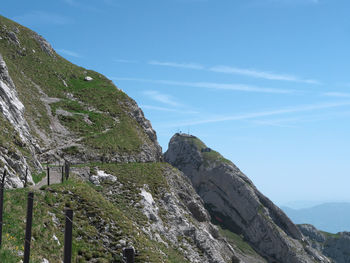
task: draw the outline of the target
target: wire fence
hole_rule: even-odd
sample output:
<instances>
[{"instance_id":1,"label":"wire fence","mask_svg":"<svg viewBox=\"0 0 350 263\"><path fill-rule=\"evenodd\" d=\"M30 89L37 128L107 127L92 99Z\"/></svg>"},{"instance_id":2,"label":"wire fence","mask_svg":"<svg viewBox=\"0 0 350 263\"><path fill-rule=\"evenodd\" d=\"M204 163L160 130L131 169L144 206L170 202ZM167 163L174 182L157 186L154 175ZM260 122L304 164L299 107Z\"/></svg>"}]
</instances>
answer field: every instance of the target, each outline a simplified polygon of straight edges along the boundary
<instances>
[{"instance_id":1,"label":"wire fence","mask_svg":"<svg viewBox=\"0 0 350 263\"><path fill-rule=\"evenodd\" d=\"M65 221L64 242L63 263L72 263L72 245L73 227L79 228L79 225L75 222L73 220L74 211L69 208L65 208ZM30 257L30 253L32 234L33 216L34 196L34 192L32 191L28 193L27 200L27 206L26 223L24 244L24 248L23 263L29 263ZM4 172L0 182L0 252L3 246L2 243L3 218L4 198L4 185L7 173L6 169L4 169ZM123 248L123 258L124 262L129 263L135 263L135 250L133 247ZM69 163L61 167L61 183L69 179L70 169ZM48 164L47 169L47 185L50 185L50 168ZM27 187L27 183L28 169L26 169L24 186ZM58 213L63 213L58 208L50 207ZM36 200L39 204L46 205L46 203Z\"/></svg>"}]
</instances>

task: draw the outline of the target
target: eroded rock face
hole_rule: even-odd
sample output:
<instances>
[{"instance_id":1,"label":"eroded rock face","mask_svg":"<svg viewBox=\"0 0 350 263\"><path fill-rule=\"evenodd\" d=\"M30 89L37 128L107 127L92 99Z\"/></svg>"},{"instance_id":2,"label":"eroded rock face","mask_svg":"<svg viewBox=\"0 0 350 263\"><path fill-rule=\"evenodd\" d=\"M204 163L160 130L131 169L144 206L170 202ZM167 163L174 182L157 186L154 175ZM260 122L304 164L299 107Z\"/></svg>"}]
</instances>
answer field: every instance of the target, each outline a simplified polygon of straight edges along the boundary
<instances>
[{"instance_id":1,"label":"eroded rock face","mask_svg":"<svg viewBox=\"0 0 350 263\"><path fill-rule=\"evenodd\" d=\"M22 147L26 147L32 153L35 168L42 168L36 157L35 148L38 147L36 143L32 138L29 131L28 124L24 117L24 106L19 99L15 86L10 76L5 62L0 53L0 113L6 118L2 121L8 121L20 137L15 142ZM1 176L6 168L8 174L5 183L6 187L23 187L26 170L29 166L21 151L12 149L12 150L0 147L0 160L3 165L1 165L0 170ZM30 170L28 170L28 182L33 183ZM4 128L5 122L0 127Z\"/></svg>"},{"instance_id":2,"label":"eroded rock face","mask_svg":"<svg viewBox=\"0 0 350 263\"><path fill-rule=\"evenodd\" d=\"M54 57L55 57L55 53L50 43L40 35L36 33L34 33L33 37L39 44L42 50L48 54L49 56Z\"/></svg>"},{"instance_id":3,"label":"eroded rock face","mask_svg":"<svg viewBox=\"0 0 350 263\"><path fill-rule=\"evenodd\" d=\"M132 99L131 99L126 102L126 104L130 110L129 112L129 116L136 120L136 121L142 128L147 135L150 142L151 143L145 143L142 147L142 151L138 157L138 159L142 161L140 162L151 161L161 161L162 159L162 150L157 140L157 136L155 130L153 129L151 124L149 120L145 118L143 111L139 108L136 102Z\"/></svg>"},{"instance_id":4,"label":"eroded rock face","mask_svg":"<svg viewBox=\"0 0 350 263\"><path fill-rule=\"evenodd\" d=\"M231 246L220 234L218 229L210 221L210 217L204 206L203 202L193 188L189 180L179 171L169 166L164 169L164 176L167 182L168 188L159 188L160 193L159 196L153 196L147 184L143 185L139 194L141 198L138 203L130 202L130 206L138 207L147 218L149 223L145 226L139 226L151 239L163 244L167 247L174 247L187 258L189 262L200 263L225 263L229 262L240 263L266 263L266 261L257 255L253 254L247 255L243 253L236 247ZM103 184L103 192L112 202L115 197L126 193L127 189L118 179L114 179L107 184ZM92 175L89 180L94 183L95 180Z\"/></svg>"},{"instance_id":5,"label":"eroded rock face","mask_svg":"<svg viewBox=\"0 0 350 263\"><path fill-rule=\"evenodd\" d=\"M243 235L246 240L264 257L270 262L288 263L311 262L329 262L328 259L304 243L302 234L286 215L266 197L258 191L249 178L242 173L234 164L224 158L217 152L210 150L197 138L193 136L184 134L175 134L170 141L168 150L165 154L165 160L183 172L191 181L198 194L203 200L215 221L223 225L236 233Z\"/></svg>"},{"instance_id":6,"label":"eroded rock face","mask_svg":"<svg viewBox=\"0 0 350 263\"><path fill-rule=\"evenodd\" d=\"M320 231L313 226L308 224L297 225L303 234L311 244L313 248L318 250L328 257L333 260L334 263L349 263L350 261L349 246L350 248L350 232L342 232L335 234L326 233Z\"/></svg>"}]
</instances>

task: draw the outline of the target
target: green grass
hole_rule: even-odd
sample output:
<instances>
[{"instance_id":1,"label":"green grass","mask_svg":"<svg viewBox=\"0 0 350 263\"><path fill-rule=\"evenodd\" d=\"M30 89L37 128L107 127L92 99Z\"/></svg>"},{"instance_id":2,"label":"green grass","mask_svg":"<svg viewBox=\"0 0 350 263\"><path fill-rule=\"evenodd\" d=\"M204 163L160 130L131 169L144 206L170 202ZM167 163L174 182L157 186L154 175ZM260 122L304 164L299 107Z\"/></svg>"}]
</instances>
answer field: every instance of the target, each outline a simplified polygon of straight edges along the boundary
<instances>
[{"instance_id":1,"label":"green grass","mask_svg":"<svg viewBox=\"0 0 350 263\"><path fill-rule=\"evenodd\" d=\"M207 152L202 152L202 150L208 148L200 139L194 136L192 137L183 137L184 140L188 143L193 145L200 151L205 162L204 164L207 165L214 162L222 162L230 164L232 164L233 163L229 160L225 158L219 153L218 152L211 149L211 151Z\"/></svg>"},{"instance_id":2,"label":"green grass","mask_svg":"<svg viewBox=\"0 0 350 263\"><path fill-rule=\"evenodd\" d=\"M33 38L34 32L12 21L0 16L0 34L3 38L0 42L0 52L7 64L9 71L18 91L20 99L25 106L26 110L25 114L31 126L35 125L41 130L50 135L50 120L45 105L40 99L41 95L37 85L50 97L61 98L60 102L50 105L54 114L58 107L73 113L72 117L59 116L60 121L70 130L78 136L85 138L82 143L99 153L132 153L139 152L143 143L150 143L149 138L137 122L129 116L131 99L123 92L116 88L112 82L99 73L76 66L55 53L55 57L50 56L40 49L39 43ZM17 35L21 44L20 48L7 40L7 31L11 31L16 26L20 31ZM67 93L71 94L82 103L67 98ZM92 124L86 123L82 114L86 114ZM88 82L83 80L86 75L90 76L94 79ZM115 123L113 119L118 119L120 123ZM87 109L92 106L96 111ZM63 80L67 83L68 87L63 84ZM8 30L2 30L4 25ZM108 129L112 129L108 132L102 133ZM21 48L25 47L24 52Z\"/></svg>"},{"instance_id":3,"label":"green grass","mask_svg":"<svg viewBox=\"0 0 350 263\"><path fill-rule=\"evenodd\" d=\"M121 262L120 256L121 248L117 248L118 241L122 239L130 240L138 251L136 262L187 262L175 248L165 246L149 239L138 227L147 224L146 218L138 209L130 205L130 201L140 198L139 191L135 188L142 187L144 183L149 185L151 193L156 197L168 188L162 173L167 164L148 164L99 164L100 168L117 176L119 181L123 183L123 194L119 194L108 200L105 191L109 186L98 187L74 178L62 184L54 185L35 192L33 227L33 236L31 252L31 262L36 263L45 258L52 262L58 262L62 259L63 249L64 227L64 211L66 207L72 208L74 212L73 251L73 262L86 262L91 259L97 262ZM5 191L3 245L0 254L0 262L19 262L18 252L23 251L25 222L26 200L28 189L15 189ZM57 226L53 221L50 213L54 214L58 220ZM108 237L110 244L106 246L102 241ZM53 240L53 235L57 236L61 244Z\"/></svg>"},{"instance_id":4,"label":"green grass","mask_svg":"<svg viewBox=\"0 0 350 263\"><path fill-rule=\"evenodd\" d=\"M45 170L44 172L38 173L33 173L32 176L33 180L35 184L41 181L46 175Z\"/></svg>"},{"instance_id":5,"label":"green grass","mask_svg":"<svg viewBox=\"0 0 350 263\"><path fill-rule=\"evenodd\" d=\"M218 226L220 234L227 239L228 242L237 247L242 252L246 254L252 255L256 255L256 253L252 247L244 240L242 236L235 233L227 229L223 228L220 226Z\"/></svg>"}]
</instances>

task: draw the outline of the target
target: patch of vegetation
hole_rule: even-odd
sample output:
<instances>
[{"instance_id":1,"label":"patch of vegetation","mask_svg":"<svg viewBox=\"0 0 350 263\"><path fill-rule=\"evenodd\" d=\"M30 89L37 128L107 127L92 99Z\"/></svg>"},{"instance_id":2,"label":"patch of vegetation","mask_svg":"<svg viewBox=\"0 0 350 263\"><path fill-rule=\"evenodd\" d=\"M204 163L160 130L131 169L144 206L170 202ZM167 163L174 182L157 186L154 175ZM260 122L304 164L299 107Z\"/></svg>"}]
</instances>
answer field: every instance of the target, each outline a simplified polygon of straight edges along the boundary
<instances>
[{"instance_id":1,"label":"patch of vegetation","mask_svg":"<svg viewBox=\"0 0 350 263\"><path fill-rule=\"evenodd\" d=\"M125 212L119 208L117 204L109 201L91 185L77 179L73 178L60 185L53 185L35 193L34 199L33 238L31 242L31 263L41 262L44 257L51 262L60 262L63 254L64 230L65 215L64 210L68 208L74 209L73 232L73 257L72 262L86 262L92 260L99 262L121 262L122 247L116 245L122 239L132 242L138 252L135 262L187 262L179 252L172 248L168 248L163 245L149 239L137 225L134 221L130 220ZM0 262L17 263L21 259L19 255L23 250L25 227L26 200L28 189L6 190L5 195L4 212L3 245L0 255ZM147 173L144 178L153 177ZM54 235L58 238L59 243L54 239ZM109 243L106 245L106 237Z\"/></svg>"},{"instance_id":2,"label":"patch of vegetation","mask_svg":"<svg viewBox=\"0 0 350 263\"><path fill-rule=\"evenodd\" d=\"M246 254L252 255L256 255L256 253L254 249L244 240L243 236L237 234L227 229L223 228L220 226L218 226L220 234L227 239L228 242L237 247L242 252Z\"/></svg>"},{"instance_id":3,"label":"patch of vegetation","mask_svg":"<svg viewBox=\"0 0 350 263\"><path fill-rule=\"evenodd\" d=\"M105 153L114 154L117 152L127 152L131 153L140 151L142 144L142 134L140 134L139 130L135 129L136 125L136 122L128 118L123 118L115 127L111 129L106 132L99 133L86 137L82 142L89 146L99 150L100 152Z\"/></svg>"},{"instance_id":4,"label":"patch of vegetation","mask_svg":"<svg viewBox=\"0 0 350 263\"><path fill-rule=\"evenodd\" d=\"M341 234L339 233L334 233L336 234L323 231L319 231L327 237L325 238L340 238L341 236Z\"/></svg>"},{"instance_id":5,"label":"patch of vegetation","mask_svg":"<svg viewBox=\"0 0 350 263\"><path fill-rule=\"evenodd\" d=\"M169 190L166 180L163 174L165 169L171 165L164 163L119 163L121 164L112 163L110 164L98 164L98 168L110 174L115 175L118 179L130 193L130 197L136 202L140 200L139 189L144 187L145 184L147 184L149 188L150 193L156 198L160 198L162 193Z\"/></svg>"},{"instance_id":6,"label":"patch of vegetation","mask_svg":"<svg viewBox=\"0 0 350 263\"><path fill-rule=\"evenodd\" d=\"M73 154L78 154L80 152L78 147L76 146L72 146L68 147L61 150L66 154L75 155Z\"/></svg>"},{"instance_id":7,"label":"patch of vegetation","mask_svg":"<svg viewBox=\"0 0 350 263\"><path fill-rule=\"evenodd\" d=\"M205 165L209 165L209 163L212 163L218 161L218 162L222 162L230 164L232 164L233 163L229 160L225 158L219 153L209 148L198 138L194 136L190 137L183 137L186 142L195 146L202 154L202 156L205 162ZM206 149L208 149L207 151L203 151Z\"/></svg>"},{"instance_id":8,"label":"patch of vegetation","mask_svg":"<svg viewBox=\"0 0 350 263\"><path fill-rule=\"evenodd\" d=\"M32 176L34 183L36 184L42 180L46 175L46 172L44 171L40 173L33 173Z\"/></svg>"}]
</instances>

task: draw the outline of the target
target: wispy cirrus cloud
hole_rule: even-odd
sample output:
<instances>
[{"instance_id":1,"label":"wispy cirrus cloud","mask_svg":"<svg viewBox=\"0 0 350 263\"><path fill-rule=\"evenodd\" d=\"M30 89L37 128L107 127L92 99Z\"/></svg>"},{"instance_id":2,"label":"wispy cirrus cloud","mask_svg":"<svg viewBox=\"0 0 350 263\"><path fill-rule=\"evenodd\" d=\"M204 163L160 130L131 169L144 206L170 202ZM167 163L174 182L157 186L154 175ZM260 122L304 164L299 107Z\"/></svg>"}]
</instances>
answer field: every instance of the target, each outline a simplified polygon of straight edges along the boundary
<instances>
[{"instance_id":1,"label":"wispy cirrus cloud","mask_svg":"<svg viewBox=\"0 0 350 263\"><path fill-rule=\"evenodd\" d=\"M189 69L204 70L205 68L203 65L195 63L184 63L166 62L162 62L154 60L150 61L149 60L148 64L153 65L162 66L171 67L180 68Z\"/></svg>"},{"instance_id":2,"label":"wispy cirrus cloud","mask_svg":"<svg viewBox=\"0 0 350 263\"><path fill-rule=\"evenodd\" d=\"M189 110L183 110L171 108L161 107L150 105L141 105L139 106L143 109L146 109L165 112L170 112L184 114L197 114L200 112Z\"/></svg>"},{"instance_id":3,"label":"wispy cirrus cloud","mask_svg":"<svg viewBox=\"0 0 350 263\"><path fill-rule=\"evenodd\" d=\"M316 80L312 79L306 79L298 77L293 75L287 74L282 74L252 69L238 68L239 67L222 66L222 65L210 67L205 67L204 65L196 63L186 63L168 62L154 61L155 60L147 62L150 65L169 67L173 67L187 69L203 70L218 73L230 74L246 76L256 78L270 80L286 81L291 82L296 82L310 84L320 84L320 82Z\"/></svg>"},{"instance_id":4,"label":"wispy cirrus cloud","mask_svg":"<svg viewBox=\"0 0 350 263\"><path fill-rule=\"evenodd\" d=\"M56 49L57 52L63 54L63 55L67 55L72 57L81 58L81 55L73 51L72 51L65 49Z\"/></svg>"},{"instance_id":5,"label":"wispy cirrus cloud","mask_svg":"<svg viewBox=\"0 0 350 263\"><path fill-rule=\"evenodd\" d=\"M316 80L310 79L305 79L297 77L297 76L285 74L279 74L270 72L254 70L255 69L245 69L233 67L223 66L217 66L209 68L209 71L221 73L240 75L256 78L264 79L269 80L275 80L284 81L295 82L311 84L320 84L320 82Z\"/></svg>"},{"instance_id":6,"label":"wispy cirrus cloud","mask_svg":"<svg viewBox=\"0 0 350 263\"><path fill-rule=\"evenodd\" d=\"M127 63L134 64L139 62L135 60L123 59L119 59L121 58L117 59L114 59L115 62L122 63Z\"/></svg>"},{"instance_id":7,"label":"wispy cirrus cloud","mask_svg":"<svg viewBox=\"0 0 350 263\"><path fill-rule=\"evenodd\" d=\"M186 82L167 80L155 80L149 79L133 78L129 78L113 77L110 79L117 80L132 81L149 83L162 84L167 85L178 86L198 88L202 88L220 90L227 90L236 91L249 92L264 93L287 94L295 93L295 90L287 89L279 89L267 88L250 85L232 83L230 84L223 83L207 82Z\"/></svg>"},{"instance_id":8,"label":"wispy cirrus cloud","mask_svg":"<svg viewBox=\"0 0 350 263\"><path fill-rule=\"evenodd\" d=\"M164 94L154 90L147 90L149 91L144 91L143 94L147 96L153 100L160 102L167 105L174 106L180 106L181 104L176 101L173 97L167 94Z\"/></svg>"},{"instance_id":9,"label":"wispy cirrus cloud","mask_svg":"<svg viewBox=\"0 0 350 263\"><path fill-rule=\"evenodd\" d=\"M26 25L47 25L45 24L52 25L64 25L72 23L73 21L72 19L64 16L47 12L41 11L33 11L26 14L21 15L13 17L13 21L14 20L19 23Z\"/></svg>"},{"instance_id":10,"label":"wispy cirrus cloud","mask_svg":"<svg viewBox=\"0 0 350 263\"><path fill-rule=\"evenodd\" d=\"M336 92L325 92L327 93L323 93L322 95L330 97L348 98L350 98L350 93Z\"/></svg>"},{"instance_id":11,"label":"wispy cirrus cloud","mask_svg":"<svg viewBox=\"0 0 350 263\"><path fill-rule=\"evenodd\" d=\"M199 125L203 124L223 122L230 121L251 120L258 119L262 117L276 116L281 115L296 113L307 112L327 109L341 107L350 106L350 101L340 102L336 103L332 102L328 103L323 103L297 106L268 111L263 111L230 115L226 116L226 115L215 116L213 117L200 120L195 120L178 123L172 123L167 127L191 126Z\"/></svg>"}]
</instances>

